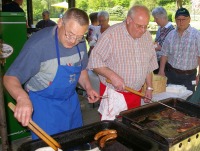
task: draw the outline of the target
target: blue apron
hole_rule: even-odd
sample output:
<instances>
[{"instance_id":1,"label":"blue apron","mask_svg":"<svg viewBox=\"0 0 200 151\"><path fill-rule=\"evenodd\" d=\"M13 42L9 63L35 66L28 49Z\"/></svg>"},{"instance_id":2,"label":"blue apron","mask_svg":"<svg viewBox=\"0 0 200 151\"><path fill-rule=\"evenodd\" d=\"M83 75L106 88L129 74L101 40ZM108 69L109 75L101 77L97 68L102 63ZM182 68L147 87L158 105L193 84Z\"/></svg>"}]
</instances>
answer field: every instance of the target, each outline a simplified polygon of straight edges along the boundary
<instances>
[{"instance_id":1,"label":"blue apron","mask_svg":"<svg viewBox=\"0 0 200 151\"><path fill-rule=\"evenodd\" d=\"M75 128L80 127L83 125L79 99L77 94L75 90L82 68L82 66L74 66L60 65L60 57L59 50L57 32L56 28L55 35L55 40L57 56L58 63L58 67L56 75L52 83L48 87L43 90L37 91L30 91L29 96L32 102L34 111L32 119L43 129L50 135L54 134ZM32 132L32 139L37 139L38 137ZM80 51L77 45L78 54L81 60Z\"/></svg>"}]
</instances>

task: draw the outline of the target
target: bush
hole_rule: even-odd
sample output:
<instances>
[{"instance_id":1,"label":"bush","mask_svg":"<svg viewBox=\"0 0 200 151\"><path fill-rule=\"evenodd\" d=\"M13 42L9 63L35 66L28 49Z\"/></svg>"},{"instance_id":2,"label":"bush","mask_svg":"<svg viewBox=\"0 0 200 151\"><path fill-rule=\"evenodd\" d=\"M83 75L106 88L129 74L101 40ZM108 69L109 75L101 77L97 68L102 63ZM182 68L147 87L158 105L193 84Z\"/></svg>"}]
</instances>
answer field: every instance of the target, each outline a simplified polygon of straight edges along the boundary
<instances>
[{"instance_id":1,"label":"bush","mask_svg":"<svg viewBox=\"0 0 200 151\"><path fill-rule=\"evenodd\" d=\"M173 20L173 13L172 12L168 12L168 20L172 22Z\"/></svg>"},{"instance_id":2,"label":"bush","mask_svg":"<svg viewBox=\"0 0 200 151\"><path fill-rule=\"evenodd\" d=\"M114 15L110 15L110 18L108 18L112 21L122 21L126 18L125 17L121 17Z\"/></svg>"}]
</instances>

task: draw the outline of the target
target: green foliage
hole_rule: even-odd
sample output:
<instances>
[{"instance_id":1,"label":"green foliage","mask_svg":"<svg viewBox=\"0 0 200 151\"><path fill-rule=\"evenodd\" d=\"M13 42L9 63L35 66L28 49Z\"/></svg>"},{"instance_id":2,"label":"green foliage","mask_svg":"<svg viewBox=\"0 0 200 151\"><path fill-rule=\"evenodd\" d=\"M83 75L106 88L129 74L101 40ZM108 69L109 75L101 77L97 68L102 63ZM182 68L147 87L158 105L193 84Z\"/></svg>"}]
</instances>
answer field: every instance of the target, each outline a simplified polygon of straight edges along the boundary
<instances>
[{"instance_id":1,"label":"green foliage","mask_svg":"<svg viewBox=\"0 0 200 151\"><path fill-rule=\"evenodd\" d=\"M77 3L76 4L77 8L79 8L85 11L89 10L88 9L88 0L80 0L82 1L79 0L75 2Z\"/></svg>"},{"instance_id":2,"label":"green foliage","mask_svg":"<svg viewBox=\"0 0 200 151\"><path fill-rule=\"evenodd\" d=\"M117 16L110 15L110 19L109 17L110 21L122 21L126 18Z\"/></svg>"},{"instance_id":3,"label":"green foliage","mask_svg":"<svg viewBox=\"0 0 200 151\"><path fill-rule=\"evenodd\" d=\"M171 21L173 20L173 13L172 12L168 12L168 20Z\"/></svg>"},{"instance_id":4,"label":"green foliage","mask_svg":"<svg viewBox=\"0 0 200 151\"><path fill-rule=\"evenodd\" d=\"M76 0L76 7L81 9L85 11L89 14L92 12L96 12L98 11L105 10L109 12L110 16L110 20L113 20L120 21L124 20L127 14L128 9L134 4L140 4L144 5L148 7L151 12L155 7L159 6L163 6L166 9L168 13L168 17L170 21L174 21L174 17L176 10L176 1L174 0L124 0ZM42 17L41 15L44 10L49 10L51 14L50 17L53 18L58 18L60 14L64 13L65 10L63 8L59 8L53 7L51 5L56 3L63 2L63 0L34 0L32 1L33 5L33 15L34 21L37 21L43 18ZM187 8L191 8L188 6L191 6L191 1L189 0L183 0L183 6ZM24 0L23 7L24 10L27 11L26 5L26 1ZM154 21L153 17L151 15L150 21Z\"/></svg>"},{"instance_id":5,"label":"green foliage","mask_svg":"<svg viewBox=\"0 0 200 151\"><path fill-rule=\"evenodd\" d=\"M126 16L125 11L126 13L126 9L122 6L117 5L117 6L114 7L109 10L109 14L117 17L122 17L122 18Z\"/></svg>"}]
</instances>

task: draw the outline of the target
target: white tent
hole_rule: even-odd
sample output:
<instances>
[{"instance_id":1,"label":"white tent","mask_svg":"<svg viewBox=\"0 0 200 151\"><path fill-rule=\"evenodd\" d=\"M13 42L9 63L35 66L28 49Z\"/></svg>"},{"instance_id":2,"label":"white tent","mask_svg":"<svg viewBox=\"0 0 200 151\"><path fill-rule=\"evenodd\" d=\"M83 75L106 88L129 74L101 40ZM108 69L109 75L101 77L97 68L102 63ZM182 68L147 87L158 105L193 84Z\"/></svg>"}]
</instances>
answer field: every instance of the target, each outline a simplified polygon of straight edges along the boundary
<instances>
[{"instance_id":1,"label":"white tent","mask_svg":"<svg viewBox=\"0 0 200 151\"><path fill-rule=\"evenodd\" d=\"M68 7L68 2L67 4L66 0L64 0L64 1L59 3L53 4L50 6L57 7L58 7L67 9Z\"/></svg>"}]
</instances>

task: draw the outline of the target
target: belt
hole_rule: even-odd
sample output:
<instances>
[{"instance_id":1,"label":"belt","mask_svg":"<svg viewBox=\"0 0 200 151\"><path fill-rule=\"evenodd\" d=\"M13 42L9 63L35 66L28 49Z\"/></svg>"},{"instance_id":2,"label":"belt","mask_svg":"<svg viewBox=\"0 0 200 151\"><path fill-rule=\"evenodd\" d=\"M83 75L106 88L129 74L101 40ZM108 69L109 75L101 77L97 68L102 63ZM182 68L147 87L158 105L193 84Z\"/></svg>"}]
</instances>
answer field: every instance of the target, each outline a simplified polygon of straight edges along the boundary
<instances>
[{"instance_id":1,"label":"belt","mask_svg":"<svg viewBox=\"0 0 200 151\"><path fill-rule=\"evenodd\" d=\"M189 75L187 74L192 74L196 71L196 67L195 69L187 70L182 70L174 68L169 64L168 63L168 68L174 71L179 74L184 74Z\"/></svg>"}]
</instances>

